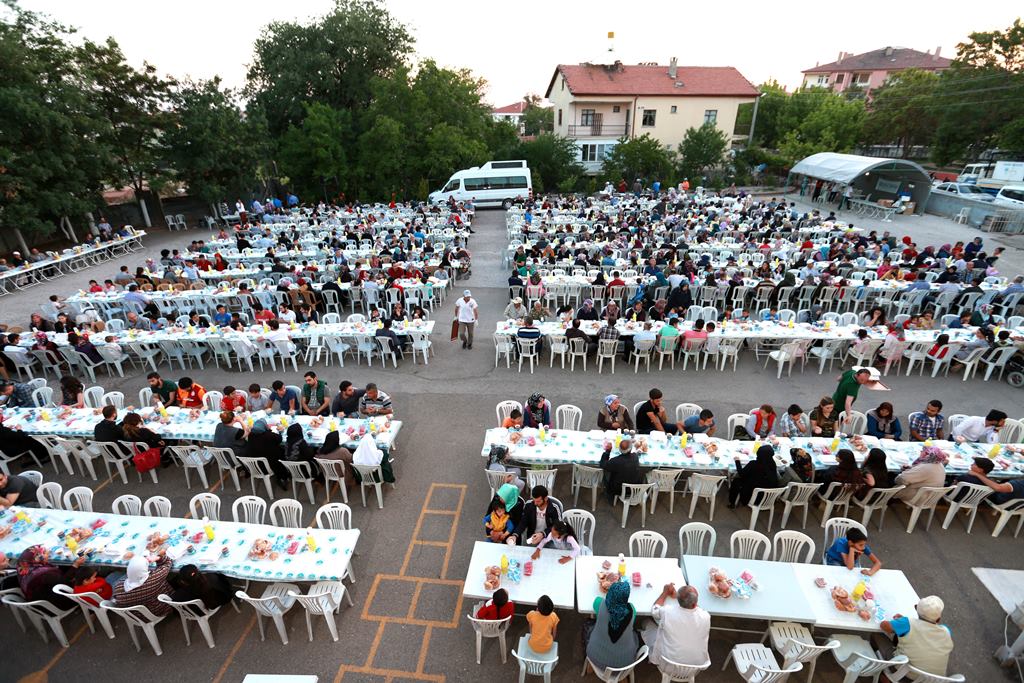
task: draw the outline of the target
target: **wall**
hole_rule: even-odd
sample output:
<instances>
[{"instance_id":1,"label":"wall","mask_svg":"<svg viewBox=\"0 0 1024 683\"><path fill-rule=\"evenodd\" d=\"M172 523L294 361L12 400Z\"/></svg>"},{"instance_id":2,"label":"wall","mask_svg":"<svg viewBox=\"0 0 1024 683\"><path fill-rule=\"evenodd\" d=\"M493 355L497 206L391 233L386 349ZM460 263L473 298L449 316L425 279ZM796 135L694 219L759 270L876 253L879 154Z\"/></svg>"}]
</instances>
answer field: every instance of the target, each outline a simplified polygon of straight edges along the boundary
<instances>
[{"instance_id":1,"label":"wall","mask_svg":"<svg viewBox=\"0 0 1024 683\"><path fill-rule=\"evenodd\" d=\"M932 192L925 206L925 212L950 218L955 218L963 208L969 208L968 224L977 227L981 226L986 217L997 214L1000 210L1004 210L1011 207L996 206L992 203L957 196L940 192Z\"/></svg>"},{"instance_id":2,"label":"wall","mask_svg":"<svg viewBox=\"0 0 1024 683\"><path fill-rule=\"evenodd\" d=\"M705 110L713 109L718 111L717 126L731 141L740 104L754 102L754 97L639 97L634 111L635 123L633 132L637 138L646 132L663 144L675 148L683 139L688 128L698 128L703 125ZM657 110L655 126L650 128L642 126L644 108ZM677 106L678 110L675 114L670 113L672 105Z\"/></svg>"}]
</instances>

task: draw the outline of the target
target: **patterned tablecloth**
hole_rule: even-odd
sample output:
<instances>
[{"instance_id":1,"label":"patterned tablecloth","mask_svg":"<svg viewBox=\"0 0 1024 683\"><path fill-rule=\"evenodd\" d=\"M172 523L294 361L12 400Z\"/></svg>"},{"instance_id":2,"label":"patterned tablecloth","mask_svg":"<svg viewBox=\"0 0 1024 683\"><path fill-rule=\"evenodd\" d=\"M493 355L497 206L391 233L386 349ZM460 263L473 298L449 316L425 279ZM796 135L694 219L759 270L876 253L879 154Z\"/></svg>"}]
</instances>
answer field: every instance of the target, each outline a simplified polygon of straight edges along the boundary
<instances>
[{"instance_id":1,"label":"patterned tablecloth","mask_svg":"<svg viewBox=\"0 0 1024 683\"><path fill-rule=\"evenodd\" d=\"M614 442L620 435L616 432L595 431L547 430L542 441L537 429L525 428L516 443L510 443L513 430L493 428L486 431L481 455L486 457L492 445L509 446L509 459L529 465L547 465L573 463L592 465L599 463L605 444ZM681 444L681 437L667 437L662 433L639 437L638 441L646 444L647 450L640 455L641 465L647 467L667 467L701 471L726 471L734 469L734 459L744 463L752 459L758 447L758 442L710 438L704 435L689 435L685 448ZM886 451L888 467L894 472L911 464L920 453L923 443L905 442L863 436L863 450L858 450L849 438L772 438L770 442L775 448L776 462L780 468L790 464L789 449L795 447L803 448L813 457L816 469L824 469L838 464L834 453L843 447L852 450L860 463L871 447L879 447ZM941 448L950 456L947 470L951 475L968 471L974 457L991 457L993 445L936 441L932 444ZM1024 476L1024 457L1000 445L994 457L995 466L990 477L1002 479Z\"/></svg>"},{"instance_id":2,"label":"patterned tablecloth","mask_svg":"<svg viewBox=\"0 0 1024 683\"><path fill-rule=\"evenodd\" d=\"M0 541L0 552L14 561L24 549L34 545L47 546L54 563L71 563L80 551L88 552L89 564L126 567L130 558L126 553L147 554L155 561L155 555L147 550L147 539L156 532L169 537L163 546L176 568L191 563L206 571L216 571L235 578L259 581L305 581L340 580L346 573L360 535L360 530L296 529L223 521L210 522L214 538L207 540L203 520L119 515L111 513L40 509L15 506L0 512L0 529L11 529ZM92 535L69 548L68 535L75 528L92 529ZM250 553L255 541L265 538L270 548L264 559L254 559Z\"/></svg>"}]
</instances>

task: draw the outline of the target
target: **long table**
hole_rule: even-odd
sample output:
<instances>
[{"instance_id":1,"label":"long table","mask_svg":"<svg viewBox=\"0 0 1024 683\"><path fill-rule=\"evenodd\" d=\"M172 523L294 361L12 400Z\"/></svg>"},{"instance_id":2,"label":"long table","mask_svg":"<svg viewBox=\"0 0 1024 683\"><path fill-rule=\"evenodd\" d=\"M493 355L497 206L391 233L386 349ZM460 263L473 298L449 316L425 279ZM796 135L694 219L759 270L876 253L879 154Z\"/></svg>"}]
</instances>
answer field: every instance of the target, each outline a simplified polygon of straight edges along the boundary
<instances>
[{"instance_id":1,"label":"long table","mask_svg":"<svg viewBox=\"0 0 1024 683\"><path fill-rule=\"evenodd\" d=\"M541 441L538 430L530 428L521 430L522 437L514 444L509 437L514 430L493 428L486 431L481 455L486 459L493 444L509 447L509 459L529 465L551 465L575 463L593 465L600 462L605 443L612 443L619 435L615 432L600 431L546 430L545 439ZM751 441L711 438L701 434L689 435L686 448L682 447L680 437L666 437L663 432L639 437L647 446L646 452L640 452L640 464L645 467L667 467L698 471L728 471L734 469L734 459L744 463L754 458L757 444ZM857 460L862 462L868 451L857 451L849 437L835 438L799 438L773 437L767 442L775 447L775 462L781 468L790 464L789 449L795 447L803 448L810 454L817 469L825 469L837 464L835 453L838 449L847 448L853 451ZM888 468L894 471L911 464L925 444L881 439L866 435L862 437L865 448L879 447L886 451ZM993 446L984 444L935 441L934 445L944 450L949 455L948 474L961 474L967 471L975 457L988 457ZM1024 476L1024 456L1002 448L994 461L995 467L990 476L1001 479Z\"/></svg>"},{"instance_id":2,"label":"long table","mask_svg":"<svg viewBox=\"0 0 1024 683\"><path fill-rule=\"evenodd\" d=\"M312 427L313 417L300 415L291 416L260 411L240 415L247 420L266 419L270 428L283 434L289 424L296 423L302 425L307 442L317 445L322 444L332 427L339 432L342 445L351 449L356 447L362 435L371 432L378 447L387 451L393 447L403 423L399 420L390 420L384 417L361 419L326 418L320 426ZM89 408L71 410L65 418L60 418L61 409L15 408L3 410L5 426L32 434L51 434L69 438L92 439L95 425L102 419L96 410ZM202 410L194 417L189 409L168 406L166 418L161 419L155 408L147 406L134 410L144 418L144 426L166 439L212 442L216 425L220 424L219 411ZM118 421L122 419L130 410L118 410Z\"/></svg>"},{"instance_id":3,"label":"long table","mask_svg":"<svg viewBox=\"0 0 1024 683\"><path fill-rule=\"evenodd\" d=\"M574 560L561 565L558 560L565 552L541 548L541 557L533 563L533 572L531 576L522 576L519 582L514 582L506 575L502 575L500 587L506 589L512 602L536 606L539 596L548 595L556 608L572 610L575 606L574 579ZM511 546L506 544L477 541L474 545L463 589L463 596L474 599L490 599L494 590L484 589L485 568L489 566L500 566L502 554L523 564L528 561L536 548L529 546Z\"/></svg>"},{"instance_id":4,"label":"long table","mask_svg":"<svg viewBox=\"0 0 1024 683\"><path fill-rule=\"evenodd\" d=\"M143 231L136 231L125 237L118 237L109 241L87 246L80 245L66 249L59 253L51 252L52 256L44 260L25 264L25 265L0 272L0 295L11 293L9 287L19 290L33 286L43 281L54 279L46 274L51 271L58 277L74 271L85 265L96 265L105 255L113 256L114 250L123 249L125 253L141 247L141 240L147 234Z\"/></svg>"},{"instance_id":5,"label":"long table","mask_svg":"<svg viewBox=\"0 0 1024 683\"><path fill-rule=\"evenodd\" d=\"M106 522L93 531L93 535L79 544L79 549L90 550L88 564L124 568L128 563L125 553L147 555L147 537L156 532L170 536L164 547L175 568L193 564L206 571L216 571L235 578L258 581L340 581L347 571L361 533L359 529L337 530L314 528L291 529L266 525L220 521L210 522L215 535L211 541L206 540L203 521L194 519L130 516L111 513L55 510L14 506L0 513L0 525L14 524L11 533L0 540L0 552L13 561L29 546L42 545L50 550L51 559L58 563L71 563L78 555L57 535L75 528L89 528L98 521ZM267 539L278 556L274 559L252 559L249 554L255 539ZM195 534L203 534L202 540L194 541ZM17 520L20 515L28 516L26 520Z\"/></svg>"},{"instance_id":6,"label":"long table","mask_svg":"<svg viewBox=\"0 0 1024 683\"><path fill-rule=\"evenodd\" d=\"M677 560L671 557L661 558L627 557L625 581L629 581L631 585L629 602L633 604L637 614L643 616L651 615L654 602L660 595L665 584L672 583L679 587L685 584L685 578ZM593 603L597 597L604 597L605 594L601 592L597 575L604 561L609 561L611 565L610 571L617 571L618 560L617 556L581 556L576 559L575 577L578 611L583 614L593 614ZM639 586L631 584L633 572L640 572L641 581Z\"/></svg>"}]
</instances>

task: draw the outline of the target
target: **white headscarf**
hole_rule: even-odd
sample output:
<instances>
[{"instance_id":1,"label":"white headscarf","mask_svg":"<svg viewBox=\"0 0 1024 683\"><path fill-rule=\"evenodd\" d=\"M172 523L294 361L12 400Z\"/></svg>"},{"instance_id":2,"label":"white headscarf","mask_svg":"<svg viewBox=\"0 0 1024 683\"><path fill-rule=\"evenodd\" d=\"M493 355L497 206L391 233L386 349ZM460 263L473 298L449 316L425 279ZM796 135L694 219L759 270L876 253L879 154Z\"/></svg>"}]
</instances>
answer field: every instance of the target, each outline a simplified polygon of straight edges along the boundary
<instances>
[{"instance_id":1,"label":"white headscarf","mask_svg":"<svg viewBox=\"0 0 1024 683\"><path fill-rule=\"evenodd\" d=\"M149 577L149 564L147 559L141 555L136 555L131 558L127 567L127 574L123 585L126 592L134 590L144 584Z\"/></svg>"},{"instance_id":2,"label":"white headscarf","mask_svg":"<svg viewBox=\"0 0 1024 683\"><path fill-rule=\"evenodd\" d=\"M383 457L383 451L376 447L374 439L369 433L362 437L353 456L353 464L375 466L380 465Z\"/></svg>"}]
</instances>

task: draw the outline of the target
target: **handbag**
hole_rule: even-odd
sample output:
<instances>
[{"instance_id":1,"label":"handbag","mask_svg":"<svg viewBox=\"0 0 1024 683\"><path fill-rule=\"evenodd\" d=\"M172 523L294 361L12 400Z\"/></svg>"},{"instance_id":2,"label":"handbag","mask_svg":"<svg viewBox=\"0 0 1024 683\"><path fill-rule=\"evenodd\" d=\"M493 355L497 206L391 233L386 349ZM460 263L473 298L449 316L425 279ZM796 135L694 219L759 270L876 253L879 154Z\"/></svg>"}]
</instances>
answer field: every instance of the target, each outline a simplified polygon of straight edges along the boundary
<instances>
[{"instance_id":1,"label":"handbag","mask_svg":"<svg viewBox=\"0 0 1024 683\"><path fill-rule=\"evenodd\" d=\"M133 462L137 470L141 474L156 468L161 463L161 453L160 448L152 447L145 450L139 450L133 458Z\"/></svg>"}]
</instances>

